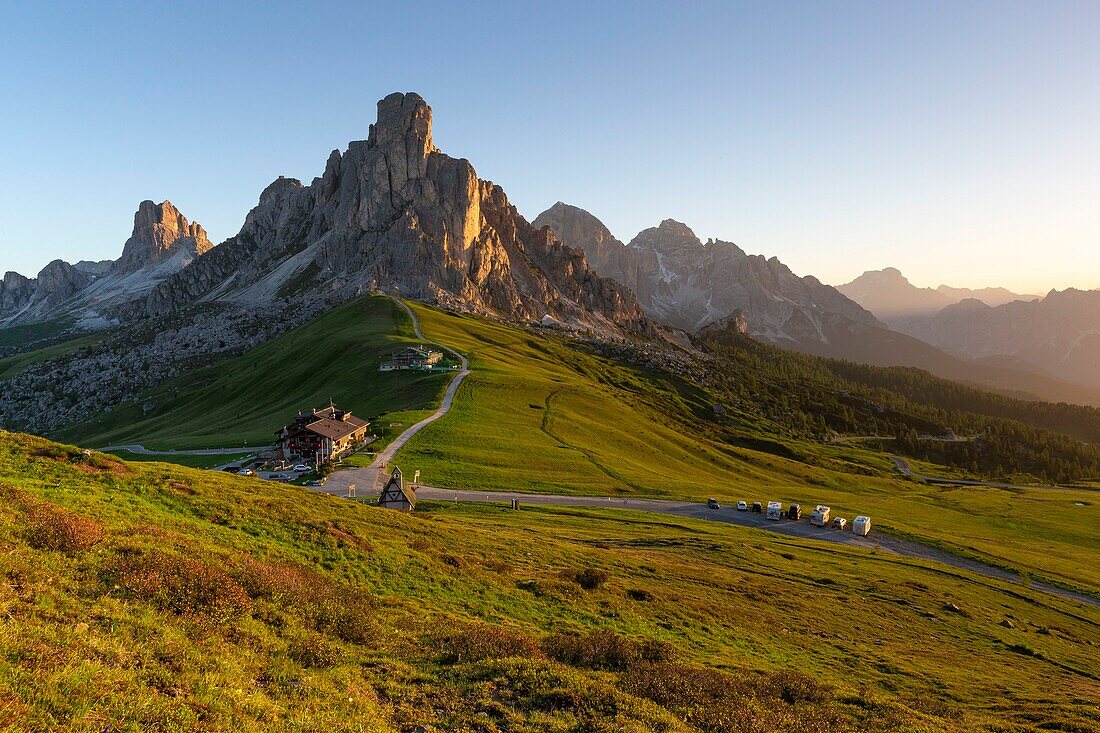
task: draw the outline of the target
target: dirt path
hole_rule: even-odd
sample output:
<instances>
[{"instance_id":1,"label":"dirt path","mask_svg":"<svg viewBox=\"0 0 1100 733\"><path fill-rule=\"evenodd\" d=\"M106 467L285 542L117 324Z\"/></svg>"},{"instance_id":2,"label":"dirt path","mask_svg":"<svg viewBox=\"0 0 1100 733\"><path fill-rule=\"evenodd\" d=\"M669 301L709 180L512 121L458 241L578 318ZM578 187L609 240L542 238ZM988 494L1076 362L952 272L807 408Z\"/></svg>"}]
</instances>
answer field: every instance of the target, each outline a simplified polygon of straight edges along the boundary
<instances>
[{"instance_id":1,"label":"dirt path","mask_svg":"<svg viewBox=\"0 0 1100 733\"><path fill-rule=\"evenodd\" d=\"M429 424L445 416L452 406L455 394L460 384L470 372L467 358L457 351L442 344L437 345L454 355L460 362L461 367L449 385L438 408L434 413L406 429L382 450L378 452L374 461L368 467L339 470L332 474L322 489L326 493L346 495L350 485L355 484L357 493L361 495L377 491L393 457L413 436ZM426 340L422 332L418 318L413 310L400 299L391 298L407 312L412 322L415 334L419 340Z\"/></svg>"}]
</instances>

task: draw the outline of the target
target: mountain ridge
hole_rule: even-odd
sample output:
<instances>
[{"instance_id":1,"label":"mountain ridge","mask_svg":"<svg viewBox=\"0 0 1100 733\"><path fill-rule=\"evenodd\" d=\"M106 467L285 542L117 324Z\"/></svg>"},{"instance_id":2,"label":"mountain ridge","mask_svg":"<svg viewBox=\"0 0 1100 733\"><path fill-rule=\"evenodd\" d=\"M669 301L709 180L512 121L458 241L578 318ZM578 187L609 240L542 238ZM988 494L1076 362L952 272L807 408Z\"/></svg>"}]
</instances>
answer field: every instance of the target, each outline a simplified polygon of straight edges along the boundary
<instances>
[{"instance_id":1,"label":"mountain ridge","mask_svg":"<svg viewBox=\"0 0 1100 733\"><path fill-rule=\"evenodd\" d=\"M280 177L265 189L237 235L156 287L136 310L139 315L164 315L197 302L218 301L263 303L296 292L327 289L349 298L371 288L435 304L523 321L549 321L616 331L621 329L650 333L655 330L628 289L591 271L583 252L563 244L551 232L533 227L511 206L501 186L478 178L469 160L448 156L433 144L431 109L419 94L394 93L379 101L377 121L370 126L368 138L331 152L322 175L306 185L295 179Z\"/></svg>"}]
</instances>

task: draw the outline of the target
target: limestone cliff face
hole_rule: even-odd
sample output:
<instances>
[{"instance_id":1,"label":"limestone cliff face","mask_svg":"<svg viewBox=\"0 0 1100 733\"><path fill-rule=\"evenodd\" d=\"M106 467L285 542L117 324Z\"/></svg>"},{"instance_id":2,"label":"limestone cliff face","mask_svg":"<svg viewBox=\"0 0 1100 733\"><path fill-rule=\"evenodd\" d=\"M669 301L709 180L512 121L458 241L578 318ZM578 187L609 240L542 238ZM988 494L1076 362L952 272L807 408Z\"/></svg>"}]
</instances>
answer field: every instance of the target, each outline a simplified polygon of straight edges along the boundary
<instances>
[{"instance_id":1,"label":"limestone cliff face","mask_svg":"<svg viewBox=\"0 0 1100 733\"><path fill-rule=\"evenodd\" d=\"M158 205L149 199L141 202L135 215L132 236L124 243L122 255L112 266L111 271L117 273L130 273L150 264L169 258L175 253L182 253L191 260L213 248L205 231L197 222L191 222L168 200Z\"/></svg>"},{"instance_id":2,"label":"limestone cliff face","mask_svg":"<svg viewBox=\"0 0 1100 733\"><path fill-rule=\"evenodd\" d=\"M470 162L441 153L433 143L431 109L419 95L396 93L378 102L377 122L370 127L367 139L350 143L346 151L332 151L322 175L308 185L282 177L266 188L238 234L158 287L145 302L146 313L163 314L200 299L263 302L318 288L353 295L369 287L447 306L529 321L549 316L566 323L641 329L651 328L633 296L624 286L593 274L582 251L565 246L548 229L538 230L521 217L498 185L479 179Z\"/></svg>"},{"instance_id":3,"label":"limestone cliff face","mask_svg":"<svg viewBox=\"0 0 1100 733\"><path fill-rule=\"evenodd\" d=\"M781 344L829 343L838 324L846 321L880 328L875 317L831 287L812 277L799 277L777 259L748 255L734 243L711 239L705 245L687 225L670 219L643 231L626 246L614 238L596 218L584 210L558 202L534 221L549 226L568 244L584 248L596 272L613 277L635 292L644 310L654 318L690 332L737 312L744 313L753 336Z\"/></svg>"}]
</instances>

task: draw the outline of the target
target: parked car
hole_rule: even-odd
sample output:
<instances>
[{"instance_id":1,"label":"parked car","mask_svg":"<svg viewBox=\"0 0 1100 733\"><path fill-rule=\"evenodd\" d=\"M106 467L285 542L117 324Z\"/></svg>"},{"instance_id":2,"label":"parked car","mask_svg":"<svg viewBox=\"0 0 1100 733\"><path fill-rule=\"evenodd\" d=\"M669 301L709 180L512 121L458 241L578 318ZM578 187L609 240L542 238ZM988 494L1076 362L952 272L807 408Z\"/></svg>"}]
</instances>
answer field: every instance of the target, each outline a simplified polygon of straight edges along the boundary
<instances>
[{"instance_id":1,"label":"parked car","mask_svg":"<svg viewBox=\"0 0 1100 733\"><path fill-rule=\"evenodd\" d=\"M847 528L847 520L842 517L835 517L832 521L832 528L843 531Z\"/></svg>"},{"instance_id":2,"label":"parked car","mask_svg":"<svg viewBox=\"0 0 1100 733\"><path fill-rule=\"evenodd\" d=\"M811 516L811 523L816 526L823 527L827 526L829 523L831 508L824 505L818 505L813 512Z\"/></svg>"},{"instance_id":3,"label":"parked car","mask_svg":"<svg viewBox=\"0 0 1100 733\"><path fill-rule=\"evenodd\" d=\"M737 506L736 507L738 511L747 511L749 507L746 501L742 500L737 502Z\"/></svg>"},{"instance_id":4,"label":"parked car","mask_svg":"<svg viewBox=\"0 0 1100 733\"><path fill-rule=\"evenodd\" d=\"M293 466L293 470L297 472L308 472L312 471L312 467L304 464L298 464Z\"/></svg>"},{"instance_id":5,"label":"parked car","mask_svg":"<svg viewBox=\"0 0 1100 733\"><path fill-rule=\"evenodd\" d=\"M763 513L763 507L761 502L758 501L753 503L752 508L752 513Z\"/></svg>"},{"instance_id":6,"label":"parked car","mask_svg":"<svg viewBox=\"0 0 1100 733\"><path fill-rule=\"evenodd\" d=\"M852 532L857 535L865 536L869 534L871 527L871 521L868 516L860 515L855 518L852 523Z\"/></svg>"},{"instance_id":7,"label":"parked car","mask_svg":"<svg viewBox=\"0 0 1100 733\"><path fill-rule=\"evenodd\" d=\"M707 503L708 509L721 509L720 504L717 499L712 497L708 499Z\"/></svg>"},{"instance_id":8,"label":"parked car","mask_svg":"<svg viewBox=\"0 0 1100 733\"><path fill-rule=\"evenodd\" d=\"M801 509L799 504L791 504L788 510L787 515L788 519L798 521L801 519Z\"/></svg>"},{"instance_id":9,"label":"parked car","mask_svg":"<svg viewBox=\"0 0 1100 733\"><path fill-rule=\"evenodd\" d=\"M238 469L237 474L245 476L254 476L256 475L255 471L250 468L244 467Z\"/></svg>"},{"instance_id":10,"label":"parked car","mask_svg":"<svg viewBox=\"0 0 1100 733\"><path fill-rule=\"evenodd\" d=\"M777 521L781 519L783 514L782 504L777 501L769 501L767 506L766 519Z\"/></svg>"}]
</instances>

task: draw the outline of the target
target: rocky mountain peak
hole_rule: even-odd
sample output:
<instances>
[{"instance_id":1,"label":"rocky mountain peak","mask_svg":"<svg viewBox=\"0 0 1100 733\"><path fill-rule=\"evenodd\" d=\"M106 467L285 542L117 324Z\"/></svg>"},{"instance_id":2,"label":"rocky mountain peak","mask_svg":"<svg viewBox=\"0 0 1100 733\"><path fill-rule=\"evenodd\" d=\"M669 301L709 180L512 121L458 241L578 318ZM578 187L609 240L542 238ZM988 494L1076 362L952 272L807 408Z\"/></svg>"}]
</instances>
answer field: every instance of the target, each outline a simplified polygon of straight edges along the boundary
<instances>
[{"instance_id":1,"label":"rocky mountain peak","mask_svg":"<svg viewBox=\"0 0 1100 733\"><path fill-rule=\"evenodd\" d=\"M624 246L599 219L584 209L558 201L548 209L540 214L532 223L537 229L547 226L565 243L583 248L591 261L597 261L602 258L594 255L592 248L599 250L612 246L620 247Z\"/></svg>"},{"instance_id":2,"label":"rocky mountain peak","mask_svg":"<svg viewBox=\"0 0 1100 733\"><path fill-rule=\"evenodd\" d=\"M592 272L582 251L565 246L550 231L536 229L520 215L499 186L479 178L469 161L439 152L432 138L432 109L414 93L394 93L382 99L366 140L352 141L344 152L332 151L322 174L305 187L292 179L279 179L265 190L238 234L159 285L145 302L145 313L161 314L178 309L214 291L225 301L261 303L294 295L308 298L323 291L333 298L352 297L372 288L446 306L527 321L538 321L547 316L562 324L642 331L653 330L629 290Z\"/></svg>"},{"instance_id":3,"label":"rocky mountain peak","mask_svg":"<svg viewBox=\"0 0 1100 733\"><path fill-rule=\"evenodd\" d=\"M432 112L430 107L420 95L412 92L391 94L377 103L377 122L371 125L367 142L368 148L403 153L406 159L425 159L429 154L437 151L432 138Z\"/></svg>"},{"instance_id":4,"label":"rocky mountain peak","mask_svg":"<svg viewBox=\"0 0 1100 733\"><path fill-rule=\"evenodd\" d=\"M168 200L158 204L150 200L141 201L134 217L134 224L131 237L124 243L122 255L112 268L115 273L127 273L135 271L148 264L165 258L178 251L182 251L192 259L208 251L212 246L204 229L196 222L191 222Z\"/></svg>"},{"instance_id":5,"label":"rocky mountain peak","mask_svg":"<svg viewBox=\"0 0 1100 733\"><path fill-rule=\"evenodd\" d=\"M638 249L648 249L665 256L669 256L675 259L690 260L700 255L703 251L703 244L691 229L685 224L672 219L664 219L658 227L653 227L643 230L631 241L629 246Z\"/></svg>"}]
</instances>

